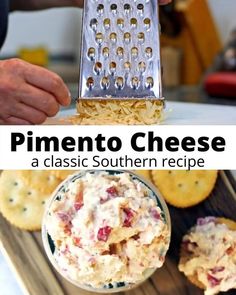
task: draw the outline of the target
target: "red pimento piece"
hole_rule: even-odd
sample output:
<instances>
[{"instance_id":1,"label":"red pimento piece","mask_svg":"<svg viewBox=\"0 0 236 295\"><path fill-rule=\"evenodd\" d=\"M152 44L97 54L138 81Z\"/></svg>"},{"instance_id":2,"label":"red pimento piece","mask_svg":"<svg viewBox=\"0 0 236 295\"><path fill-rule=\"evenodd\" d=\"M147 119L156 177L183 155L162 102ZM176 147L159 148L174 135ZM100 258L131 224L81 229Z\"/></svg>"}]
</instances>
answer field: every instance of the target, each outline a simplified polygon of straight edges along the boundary
<instances>
[{"instance_id":1,"label":"red pimento piece","mask_svg":"<svg viewBox=\"0 0 236 295\"><path fill-rule=\"evenodd\" d=\"M114 198L118 196L118 194L117 190L115 186L113 186L108 188L107 188L106 192L108 193L109 197L110 198Z\"/></svg>"},{"instance_id":2,"label":"red pimento piece","mask_svg":"<svg viewBox=\"0 0 236 295\"><path fill-rule=\"evenodd\" d=\"M81 246L80 241L81 243L81 239L78 237L74 237L73 240L74 245L80 247Z\"/></svg>"},{"instance_id":3,"label":"red pimento piece","mask_svg":"<svg viewBox=\"0 0 236 295\"><path fill-rule=\"evenodd\" d=\"M135 240L137 240L141 237L139 236L141 235L137 234L131 237Z\"/></svg>"},{"instance_id":4,"label":"red pimento piece","mask_svg":"<svg viewBox=\"0 0 236 295\"><path fill-rule=\"evenodd\" d=\"M69 248L67 244L65 248L65 249L60 252L64 255L65 255L69 252Z\"/></svg>"},{"instance_id":5,"label":"red pimento piece","mask_svg":"<svg viewBox=\"0 0 236 295\"><path fill-rule=\"evenodd\" d=\"M97 238L99 241L103 241L105 242L107 241L112 229L110 226L106 226L104 227L99 229L97 234Z\"/></svg>"},{"instance_id":6,"label":"red pimento piece","mask_svg":"<svg viewBox=\"0 0 236 295\"><path fill-rule=\"evenodd\" d=\"M217 274L215 273L221 272L225 270L225 267L221 266L222 267L215 267L212 269L211 270L212 274Z\"/></svg>"},{"instance_id":7,"label":"red pimento piece","mask_svg":"<svg viewBox=\"0 0 236 295\"><path fill-rule=\"evenodd\" d=\"M74 205L75 210L78 211L82 208L84 204L79 202L75 202Z\"/></svg>"},{"instance_id":8,"label":"red pimento piece","mask_svg":"<svg viewBox=\"0 0 236 295\"><path fill-rule=\"evenodd\" d=\"M84 204L83 203L83 190L80 190L77 194L75 198L75 202L78 203Z\"/></svg>"},{"instance_id":9,"label":"red pimento piece","mask_svg":"<svg viewBox=\"0 0 236 295\"><path fill-rule=\"evenodd\" d=\"M92 258L89 258L89 261L91 265L92 266L96 265L96 259L94 257L90 257Z\"/></svg>"},{"instance_id":10,"label":"red pimento piece","mask_svg":"<svg viewBox=\"0 0 236 295\"><path fill-rule=\"evenodd\" d=\"M233 253L234 249L234 247L233 246L229 247L226 251L226 254L229 255L231 255Z\"/></svg>"},{"instance_id":11,"label":"red pimento piece","mask_svg":"<svg viewBox=\"0 0 236 295\"><path fill-rule=\"evenodd\" d=\"M134 211L132 209L128 208L124 208L123 210L125 214L125 219L123 225L125 227L131 227L133 216L134 218Z\"/></svg>"},{"instance_id":12,"label":"red pimento piece","mask_svg":"<svg viewBox=\"0 0 236 295\"><path fill-rule=\"evenodd\" d=\"M208 273L207 278L210 283L212 288L214 288L214 287L219 285L222 280L223 279L218 279L215 277L209 274Z\"/></svg>"},{"instance_id":13,"label":"red pimento piece","mask_svg":"<svg viewBox=\"0 0 236 295\"><path fill-rule=\"evenodd\" d=\"M210 217L198 218L197 223L198 226L202 226L212 222L214 222L215 224L216 218L211 216Z\"/></svg>"},{"instance_id":14,"label":"red pimento piece","mask_svg":"<svg viewBox=\"0 0 236 295\"><path fill-rule=\"evenodd\" d=\"M57 212L57 215L62 222L67 223L71 220L70 219L69 214L68 214L64 212Z\"/></svg>"},{"instance_id":15,"label":"red pimento piece","mask_svg":"<svg viewBox=\"0 0 236 295\"><path fill-rule=\"evenodd\" d=\"M114 186L112 186L106 189L107 196L106 194L106 196L102 196L100 199L100 204L103 204L110 200L115 198L118 197L118 192L116 187Z\"/></svg>"},{"instance_id":16,"label":"red pimento piece","mask_svg":"<svg viewBox=\"0 0 236 295\"><path fill-rule=\"evenodd\" d=\"M101 197L100 200L100 204L102 204L106 203L109 199L108 197Z\"/></svg>"},{"instance_id":17,"label":"red pimento piece","mask_svg":"<svg viewBox=\"0 0 236 295\"><path fill-rule=\"evenodd\" d=\"M183 249L189 253L193 253L195 248L198 247L197 243L193 242L192 242L189 240L184 240L182 243L182 245Z\"/></svg>"},{"instance_id":18,"label":"red pimento piece","mask_svg":"<svg viewBox=\"0 0 236 295\"><path fill-rule=\"evenodd\" d=\"M153 218L157 220L160 220L161 217L159 213L156 209L152 208L151 207L150 213Z\"/></svg>"},{"instance_id":19,"label":"red pimento piece","mask_svg":"<svg viewBox=\"0 0 236 295\"><path fill-rule=\"evenodd\" d=\"M159 260L162 262L165 262L165 256L160 256Z\"/></svg>"},{"instance_id":20,"label":"red pimento piece","mask_svg":"<svg viewBox=\"0 0 236 295\"><path fill-rule=\"evenodd\" d=\"M82 191L81 187L75 198L74 208L77 212L78 211L83 207L83 189Z\"/></svg>"},{"instance_id":21,"label":"red pimento piece","mask_svg":"<svg viewBox=\"0 0 236 295\"><path fill-rule=\"evenodd\" d=\"M66 225L64 228L64 233L70 236L71 234L71 225L69 224L70 225Z\"/></svg>"}]
</instances>

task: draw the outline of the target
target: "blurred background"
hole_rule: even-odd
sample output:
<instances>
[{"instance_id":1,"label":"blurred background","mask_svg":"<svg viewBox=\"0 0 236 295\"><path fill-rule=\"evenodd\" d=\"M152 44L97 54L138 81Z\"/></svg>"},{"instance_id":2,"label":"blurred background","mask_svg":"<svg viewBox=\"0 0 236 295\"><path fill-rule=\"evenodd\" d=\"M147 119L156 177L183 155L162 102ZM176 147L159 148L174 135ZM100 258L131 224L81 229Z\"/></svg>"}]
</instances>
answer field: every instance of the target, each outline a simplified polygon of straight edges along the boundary
<instances>
[{"instance_id":1,"label":"blurred background","mask_svg":"<svg viewBox=\"0 0 236 295\"><path fill-rule=\"evenodd\" d=\"M170 100L236 105L236 20L235 16L236 6L236 0L175 0L172 4L161 7L160 16L162 31L161 37L164 91L165 97ZM8 37L0 53L0 58L3 59L17 56L30 62L47 67L60 74L69 85L74 96L78 95L77 90L81 32L82 10L78 9L64 8L66 9L53 9L41 12L15 12L11 14L9 24Z\"/></svg>"}]
</instances>

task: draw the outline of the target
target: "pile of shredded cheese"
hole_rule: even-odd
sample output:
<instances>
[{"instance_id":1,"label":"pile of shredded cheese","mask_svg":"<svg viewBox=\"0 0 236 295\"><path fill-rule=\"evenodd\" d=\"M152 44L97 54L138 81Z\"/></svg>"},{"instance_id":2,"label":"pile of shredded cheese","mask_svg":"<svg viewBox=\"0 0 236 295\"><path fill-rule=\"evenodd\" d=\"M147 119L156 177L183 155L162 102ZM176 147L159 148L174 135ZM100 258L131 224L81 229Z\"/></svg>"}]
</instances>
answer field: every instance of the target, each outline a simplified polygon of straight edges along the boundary
<instances>
[{"instance_id":1,"label":"pile of shredded cheese","mask_svg":"<svg viewBox=\"0 0 236 295\"><path fill-rule=\"evenodd\" d=\"M164 104L162 100L90 100L79 100L77 103L77 115L70 118L70 123L77 125L77 124L84 125L144 125L159 124L162 120Z\"/></svg>"}]
</instances>

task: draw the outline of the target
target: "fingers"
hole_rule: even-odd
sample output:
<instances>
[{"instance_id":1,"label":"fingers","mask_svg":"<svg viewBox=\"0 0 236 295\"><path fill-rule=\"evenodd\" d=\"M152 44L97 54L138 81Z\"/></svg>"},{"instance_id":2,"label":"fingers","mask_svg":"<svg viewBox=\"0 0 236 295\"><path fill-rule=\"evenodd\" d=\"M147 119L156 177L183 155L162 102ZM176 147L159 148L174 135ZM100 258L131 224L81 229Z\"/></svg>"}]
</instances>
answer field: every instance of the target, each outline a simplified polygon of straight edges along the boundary
<instances>
[{"instance_id":1,"label":"fingers","mask_svg":"<svg viewBox=\"0 0 236 295\"><path fill-rule=\"evenodd\" d=\"M1 120L0 118L0 124L3 125L3 124L6 125L30 125L31 123L29 121L15 117L12 116L4 120Z\"/></svg>"},{"instance_id":2,"label":"fingers","mask_svg":"<svg viewBox=\"0 0 236 295\"><path fill-rule=\"evenodd\" d=\"M18 59L11 59L4 61L0 61L0 124L41 124L46 120L47 116L52 117L59 111L59 104L68 105L70 102L69 92L66 86L62 80L58 75L38 66L35 66Z\"/></svg>"},{"instance_id":3,"label":"fingers","mask_svg":"<svg viewBox=\"0 0 236 295\"><path fill-rule=\"evenodd\" d=\"M46 114L47 116L52 117L56 115L58 113L59 109L59 104L53 95L33 86L29 84L25 84L20 87L19 92L19 100L23 103Z\"/></svg>"},{"instance_id":4,"label":"fingers","mask_svg":"<svg viewBox=\"0 0 236 295\"><path fill-rule=\"evenodd\" d=\"M27 64L24 71L24 78L26 82L34 86L52 94L55 97L59 104L66 106L70 104L71 100L70 94L68 89L61 78L56 74L44 68L35 65Z\"/></svg>"},{"instance_id":5,"label":"fingers","mask_svg":"<svg viewBox=\"0 0 236 295\"><path fill-rule=\"evenodd\" d=\"M165 5L170 3L173 1L171 0L159 0L159 4L161 5Z\"/></svg>"},{"instance_id":6,"label":"fingers","mask_svg":"<svg viewBox=\"0 0 236 295\"><path fill-rule=\"evenodd\" d=\"M16 103L12 108L11 112L11 116L8 117L11 117L18 118L28 122L31 124L41 124L45 121L47 117L46 114L36 109L26 105L22 103Z\"/></svg>"}]
</instances>

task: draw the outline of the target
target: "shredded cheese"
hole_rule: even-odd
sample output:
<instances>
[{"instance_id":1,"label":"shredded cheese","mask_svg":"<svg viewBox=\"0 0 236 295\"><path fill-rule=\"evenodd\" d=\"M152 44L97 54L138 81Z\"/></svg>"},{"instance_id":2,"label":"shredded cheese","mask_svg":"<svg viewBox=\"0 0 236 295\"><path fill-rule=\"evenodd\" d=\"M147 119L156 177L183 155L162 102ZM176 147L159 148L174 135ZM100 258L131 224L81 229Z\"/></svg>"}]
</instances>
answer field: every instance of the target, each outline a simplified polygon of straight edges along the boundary
<instances>
[{"instance_id":1,"label":"shredded cheese","mask_svg":"<svg viewBox=\"0 0 236 295\"><path fill-rule=\"evenodd\" d=\"M77 125L77 124L84 125L147 125L158 124L162 121L163 117L163 109L164 105L163 101L159 100L90 100L79 100L77 103L77 114L74 116L69 118L70 123Z\"/></svg>"}]
</instances>

